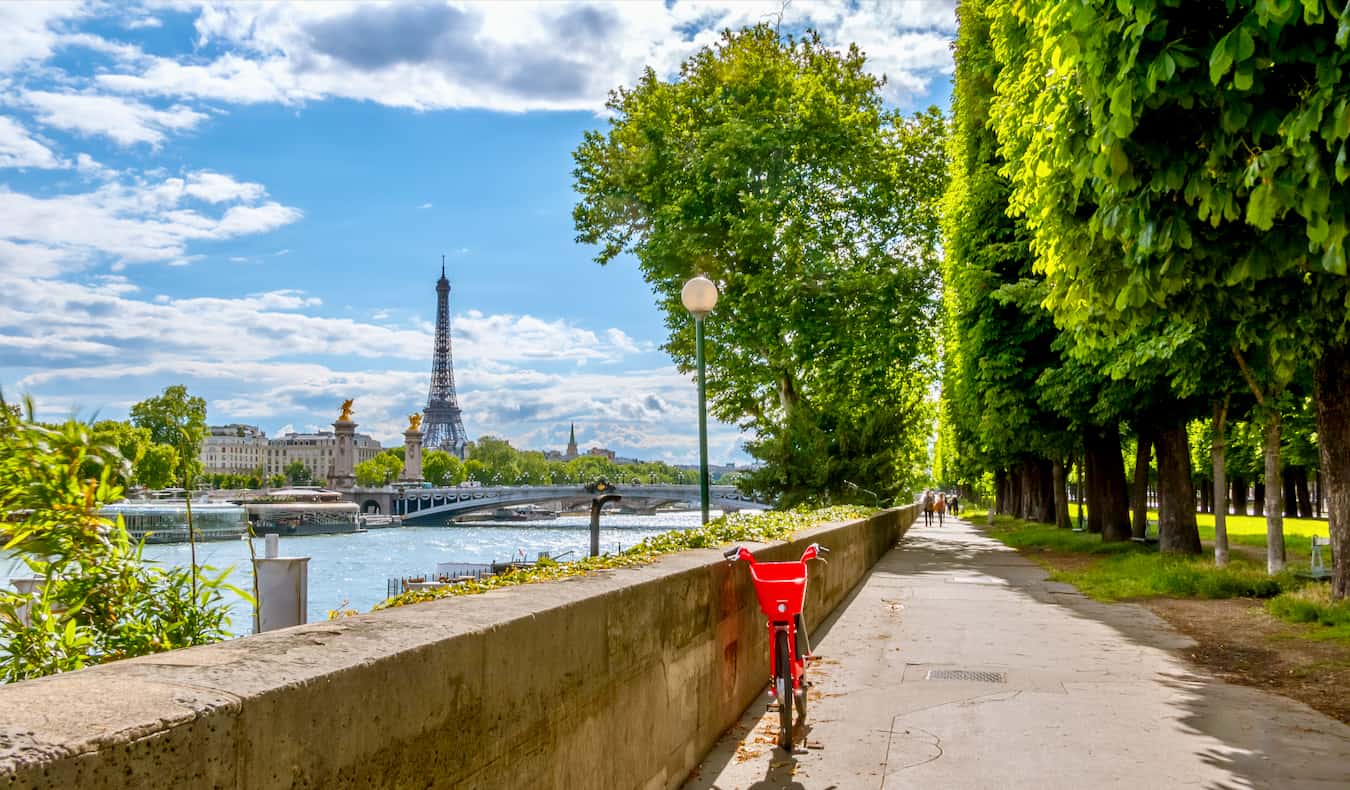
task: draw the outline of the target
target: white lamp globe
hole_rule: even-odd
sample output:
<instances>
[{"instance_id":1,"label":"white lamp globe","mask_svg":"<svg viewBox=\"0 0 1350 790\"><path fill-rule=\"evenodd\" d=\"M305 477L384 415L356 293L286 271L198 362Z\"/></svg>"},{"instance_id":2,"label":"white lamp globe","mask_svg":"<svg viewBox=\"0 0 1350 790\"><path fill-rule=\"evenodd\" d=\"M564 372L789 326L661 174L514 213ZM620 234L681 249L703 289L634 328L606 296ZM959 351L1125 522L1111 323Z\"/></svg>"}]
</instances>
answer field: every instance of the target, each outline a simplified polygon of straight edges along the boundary
<instances>
[{"instance_id":1,"label":"white lamp globe","mask_svg":"<svg viewBox=\"0 0 1350 790\"><path fill-rule=\"evenodd\" d=\"M697 318L703 318L712 311L716 304L718 297L718 291L714 283L705 276L699 275L686 282L682 289L681 300L686 309Z\"/></svg>"}]
</instances>

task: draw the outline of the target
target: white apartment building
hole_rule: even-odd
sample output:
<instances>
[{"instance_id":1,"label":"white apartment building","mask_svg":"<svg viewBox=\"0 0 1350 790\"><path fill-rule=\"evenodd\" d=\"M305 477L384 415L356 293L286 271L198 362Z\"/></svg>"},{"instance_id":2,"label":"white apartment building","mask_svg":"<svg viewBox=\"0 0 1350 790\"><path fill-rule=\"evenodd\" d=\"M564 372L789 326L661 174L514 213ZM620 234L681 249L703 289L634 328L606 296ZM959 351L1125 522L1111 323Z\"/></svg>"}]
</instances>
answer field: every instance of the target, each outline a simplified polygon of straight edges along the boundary
<instances>
[{"instance_id":1,"label":"white apartment building","mask_svg":"<svg viewBox=\"0 0 1350 790\"><path fill-rule=\"evenodd\" d=\"M200 458L207 474L251 474L264 467L268 453L268 440L264 433L255 426L232 424L220 426L210 426L204 439Z\"/></svg>"},{"instance_id":2,"label":"white apartment building","mask_svg":"<svg viewBox=\"0 0 1350 790\"><path fill-rule=\"evenodd\" d=\"M255 426L232 424L209 427L203 445L201 459L206 473L250 474L262 469L264 476L283 474L287 466L296 461L303 463L315 480L327 480L336 448L336 437L331 431L308 434L289 433L282 437L270 439ZM354 436L355 464L372 458L382 450L380 443L367 435L358 433Z\"/></svg>"}]
</instances>

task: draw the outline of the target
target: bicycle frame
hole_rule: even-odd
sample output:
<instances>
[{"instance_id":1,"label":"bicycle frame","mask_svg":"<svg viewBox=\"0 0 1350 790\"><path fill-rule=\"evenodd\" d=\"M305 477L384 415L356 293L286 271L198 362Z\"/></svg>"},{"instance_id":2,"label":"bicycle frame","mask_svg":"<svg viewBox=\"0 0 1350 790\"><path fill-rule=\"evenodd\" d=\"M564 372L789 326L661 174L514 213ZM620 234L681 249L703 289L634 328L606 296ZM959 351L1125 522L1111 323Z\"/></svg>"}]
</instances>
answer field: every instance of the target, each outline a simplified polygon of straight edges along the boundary
<instances>
[{"instance_id":1,"label":"bicycle frame","mask_svg":"<svg viewBox=\"0 0 1350 790\"><path fill-rule=\"evenodd\" d=\"M806 548L799 560L783 562L760 562L743 546L726 551L723 556L732 561L740 560L747 562L760 608L766 615L770 656L770 676L769 693L771 697L787 696L777 701L788 710L787 717L795 701L803 721L805 716L805 688L804 674L811 652L802 614L808 574L807 562L821 558L829 550L814 543ZM778 633L785 634L787 642L787 667L779 668ZM774 688L781 669L786 669L786 676L792 684L782 695ZM789 726L783 734L784 748L791 750L791 734Z\"/></svg>"}]
</instances>

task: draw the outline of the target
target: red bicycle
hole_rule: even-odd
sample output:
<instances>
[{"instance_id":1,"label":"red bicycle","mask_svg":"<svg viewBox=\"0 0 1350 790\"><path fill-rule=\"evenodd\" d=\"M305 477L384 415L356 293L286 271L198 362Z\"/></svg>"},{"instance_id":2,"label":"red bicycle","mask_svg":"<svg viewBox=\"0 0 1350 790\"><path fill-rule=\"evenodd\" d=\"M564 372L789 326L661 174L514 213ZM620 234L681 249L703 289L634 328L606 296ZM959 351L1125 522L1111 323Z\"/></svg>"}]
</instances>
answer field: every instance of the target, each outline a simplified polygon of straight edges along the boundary
<instances>
[{"instance_id":1,"label":"red bicycle","mask_svg":"<svg viewBox=\"0 0 1350 790\"><path fill-rule=\"evenodd\" d=\"M791 754L793 747L793 707L797 712L797 726L805 725L807 710L807 683L804 676L806 667L812 655L802 612L807 580L807 562L828 553L828 549L813 543L807 547L799 560L784 562L757 562L751 552L743 547L731 548L723 554L730 561L745 560L748 564L759 604L768 621L771 666L769 695L777 700L779 706L780 746Z\"/></svg>"}]
</instances>

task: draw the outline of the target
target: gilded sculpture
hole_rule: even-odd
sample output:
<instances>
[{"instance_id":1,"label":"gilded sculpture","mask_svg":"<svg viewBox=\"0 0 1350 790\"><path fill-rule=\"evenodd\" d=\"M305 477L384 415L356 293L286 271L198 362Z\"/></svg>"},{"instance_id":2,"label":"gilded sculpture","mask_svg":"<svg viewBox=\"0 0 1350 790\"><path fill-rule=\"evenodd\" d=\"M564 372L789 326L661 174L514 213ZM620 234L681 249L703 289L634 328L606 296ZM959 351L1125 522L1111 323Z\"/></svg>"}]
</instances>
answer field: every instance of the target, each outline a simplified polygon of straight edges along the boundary
<instances>
[{"instance_id":1,"label":"gilded sculpture","mask_svg":"<svg viewBox=\"0 0 1350 790\"><path fill-rule=\"evenodd\" d=\"M353 399L348 399L343 401L341 408L341 413L337 421L352 421L352 407L354 402Z\"/></svg>"},{"instance_id":2,"label":"gilded sculpture","mask_svg":"<svg viewBox=\"0 0 1350 790\"><path fill-rule=\"evenodd\" d=\"M408 432L415 432L420 431L420 426L422 419L422 415L419 413L415 413L408 416L409 424Z\"/></svg>"}]
</instances>

